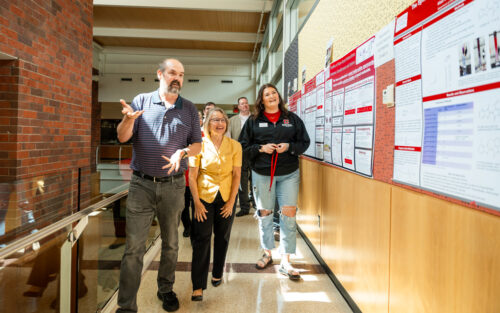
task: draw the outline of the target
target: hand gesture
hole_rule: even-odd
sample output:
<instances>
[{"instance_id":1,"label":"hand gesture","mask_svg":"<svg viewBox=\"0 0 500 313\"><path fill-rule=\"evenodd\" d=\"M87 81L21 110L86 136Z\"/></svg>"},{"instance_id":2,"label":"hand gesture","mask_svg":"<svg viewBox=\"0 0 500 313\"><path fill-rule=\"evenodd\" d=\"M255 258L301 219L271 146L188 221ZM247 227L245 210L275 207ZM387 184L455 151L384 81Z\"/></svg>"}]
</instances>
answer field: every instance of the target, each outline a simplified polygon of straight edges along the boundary
<instances>
[{"instance_id":1,"label":"hand gesture","mask_svg":"<svg viewBox=\"0 0 500 313\"><path fill-rule=\"evenodd\" d=\"M223 218L227 218L231 216L233 211L234 206L234 202L229 201L225 203L225 205L221 208L221 212L220 214Z\"/></svg>"},{"instance_id":2,"label":"hand gesture","mask_svg":"<svg viewBox=\"0 0 500 313\"><path fill-rule=\"evenodd\" d=\"M268 144L260 146L262 147L258 150L261 152L263 152L269 154L273 154L277 147L277 145L275 144L270 143Z\"/></svg>"},{"instance_id":3,"label":"hand gesture","mask_svg":"<svg viewBox=\"0 0 500 313\"><path fill-rule=\"evenodd\" d=\"M122 113L126 118L134 120L138 118L139 116L143 114L144 110L136 111L134 111L132 107L125 102L125 100L121 99L120 98L120 102L122 105Z\"/></svg>"},{"instance_id":4,"label":"hand gesture","mask_svg":"<svg viewBox=\"0 0 500 313\"><path fill-rule=\"evenodd\" d=\"M207 216L206 215L207 211L205 207L202 202L198 199L197 201L194 201L195 206L195 210L194 215L195 219L199 222L204 222L202 221L207 220Z\"/></svg>"},{"instance_id":5,"label":"hand gesture","mask_svg":"<svg viewBox=\"0 0 500 313\"><path fill-rule=\"evenodd\" d=\"M182 157L181 156L182 150L178 150L169 158L165 156L163 156L161 157L170 163L162 167L162 169L169 169L167 173L170 175L173 171L177 172L179 170Z\"/></svg>"},{"instance_id":6,"label":"hand gesture","mask_svg":"<svg viewBox=\"0 0 500 313\"><path fill-rule=\"evenodd\" d=\"M287 143L281 143L279 144L278 144L276 149L277 153L282 153L287 151L289 147L289 144Z\"/></svg>"}]
</instances>

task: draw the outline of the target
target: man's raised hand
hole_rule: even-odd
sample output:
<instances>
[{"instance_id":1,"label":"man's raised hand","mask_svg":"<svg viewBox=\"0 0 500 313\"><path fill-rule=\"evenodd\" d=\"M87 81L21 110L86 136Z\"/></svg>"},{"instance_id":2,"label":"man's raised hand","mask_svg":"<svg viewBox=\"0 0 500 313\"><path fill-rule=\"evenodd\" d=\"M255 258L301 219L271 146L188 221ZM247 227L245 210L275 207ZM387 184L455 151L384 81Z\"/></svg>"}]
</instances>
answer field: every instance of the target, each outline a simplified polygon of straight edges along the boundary
<instances>
[{"instance_id":1,"label":"man's raised hand","mask_svg":"<svg viewBox=\"0 0 500 313\"><path fill-rule=\"evenodd\" d=\"M136 111L134 111L132 107L125 102L125 100L121 99L120 98L120 102L122 105L122 114L128 118L134 120L144 113L144 110Z\"/></svg>"}]
</instances>

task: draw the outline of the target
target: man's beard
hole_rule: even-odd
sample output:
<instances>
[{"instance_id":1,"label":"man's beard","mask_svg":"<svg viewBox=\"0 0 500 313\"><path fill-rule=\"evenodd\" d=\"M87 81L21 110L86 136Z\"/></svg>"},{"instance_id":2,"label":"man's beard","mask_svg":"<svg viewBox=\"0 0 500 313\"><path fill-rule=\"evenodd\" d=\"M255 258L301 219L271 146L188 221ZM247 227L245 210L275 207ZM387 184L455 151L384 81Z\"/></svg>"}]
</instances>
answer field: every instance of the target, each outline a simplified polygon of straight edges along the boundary
<instances>
[{"instance_id":1,"label":"man's beard","mask_svg":"<svg viewBox=\"0 0 500 313\"><path fill-rule=\"evenodd\" d=\"M171 82L167 89L168 93L177 94L180 92L181 88L180 82L176 80L175 80Z\"/></svg>"}]
</instances>

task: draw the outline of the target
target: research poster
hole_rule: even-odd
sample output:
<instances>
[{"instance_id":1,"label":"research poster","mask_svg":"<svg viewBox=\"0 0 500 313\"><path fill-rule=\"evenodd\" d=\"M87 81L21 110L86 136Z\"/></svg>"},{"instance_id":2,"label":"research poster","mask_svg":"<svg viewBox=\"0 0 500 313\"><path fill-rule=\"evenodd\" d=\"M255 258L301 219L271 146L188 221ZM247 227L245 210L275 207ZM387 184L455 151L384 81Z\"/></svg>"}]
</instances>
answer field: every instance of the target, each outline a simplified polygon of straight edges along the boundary
<instances>
[{"instance_id":1,"label":"research poster","mask_svg":"<svg viewBox=\"0 0 500 313\"><path fill-rule=\"evenodd\" d=\"M325 129L331 128L330 133L330 141L331 163L368 176L372 176L372 164L373 131L375 108L375 82L374 49L375 36L331 65L325 89L327 102L331 104L331 121ZM355 144L356 140L365 140L360 148L370 151L366 153L359 153L362 164L356 167ZM361 132L358 139L356 132L359 125ZM365 138L368 134L372 136L370 139ZM365 131L367 126L371 131Z\"/></svg>"},{"instance_id":2,"label":"research poster","mask_svg":"<svg viewBox=\"0 0 500 313\"><path fill-rule=\"evenodd\" d=\"M316 113L317 109L316 104L316 77L305 83L304 88L304 94L301 99L302 101L302 105L305 107L304 112L304 116L303 120L310 139L311 143L307 149L304 154L311 157L316 157L316 152L315 154L316 146L315 142L316 136Z\"/></svg>"},{"instance_id":3,"label":"research poster","mask_svg":"<svg viewBox=\"0 0 500 313\"><path fill-rule=\"evenodd\" d=\"M394 47L393 43L394 39L394 34L395 20L393 20L375 35L374 62L375 67L378 67L393 59L394 57Z\"/></svg>"},{"instance_id":4,"label":"research poster","mask_svg":"<svg viewBox=\"0 0 500 313\"><path fill-rule=\"evenodd\" d=\"M317 122L315 129L316 136L315 140L316 146L315 157L318 159L323 160L323 156L324 146L323 148L324 142L324 117L322 117L316 119L316 124Z\"/></svg>"},{"instance_id":5,"label":"research poster","mask_svg":"<svg viewBox=\"0 0 500 313\"><path fill-rule=\"evenodd\" d=\"M327 72L325 69L325 124L324 133L323 154L323 158L325 162L332 163L331 147L332 117L333 117L332 112L332 82L329 73L329 68Z\"/></svg>"},{"instance_id":6,"label":"research poster","mask_svg":"<svg viewBox=\"0 0 500 313\"><path fill-rule=\"evenodd\" d=\"M425 15L426 9L417 3L415 3L396 17L394 43L395 73L396 80L395 95L395 135L393 179L398 182L419 186L419 179L422 137L422 105L421 82L421 51L420 47L421 39L421 21L417 18ZM406 34L405 30L414 29ZM430 5L431 1L427 1L425 5Z\"/></svg>"},{"instance_id":7,"label":"research poster","mask_svg":"<svg viewBox=\"0 0 500 313\"><path fill-rule=\"evenodd\" d=\"M316 119L315 134L316 132L315 141L316 145L315 156L318 159L323 160L324 144L324 139L325 117L325 89L324 78L325 76L324 71L322 71L316 75Z\"/></svg>"},{"instance_id":8,"label":"research poster","mask_svg":"<svg viewBox=\"0 0 500 313\"><path fill-rule=\"evenodd\" d=\"M332 158L332 163L338 166L342 166L343 165L342 158L342 134L343 132L342 127L334 127L332 128L331 139L331 146L332 152L331 150Z\"/></svg>"},{"instance_id":9,"label":"research poster","mask_svg":"<svg viewBox=\"0 0 500 313\"><path fill-rule=\"evenodd\" d=\"M409 44L418 50L421 72L406 73L409 69L400 70L399 83L407 88L399 91L407 97L399 97L396 89L396 108L402 103L403 108L411 99L413 109L401 112L396 109L396 120L410 120L409 115L420 113L420 128L415 121L403 128L396 123L396 148L400 142L403 148L416 148L411 157L401 154L402 149L395 148L394 178L433 191L498 209L500 205L500 64L498 41L500 2L493 0L466 0L461 2L445 2L440 6L436 3L413 4L419 7L419 19L412 17L411 7L396 19L396 37L398 28L398 19L406 13L406 20L414 22L420 32L401 35L400 41L395 41L396 46L415 36L419 36L419 42ZM411 53L396 49L396 77L398 78L398 59ZM407 141L407 145L402 144L403 137ZM420 140L420 145L415 144Z\"/></svg>"},{"instance_id":10,"label":"research poster","mask_svg":"<svg viewBox=\"0 0 500 313\"><path fill-rule=\"evenodd\" d=\"M371 176L372 170L372 150L362 149L357 149L356 147L355 152L355 170L358 172L368 176Z\"/></svg>"},{"instance_id":11,"label":"research poster","mask_svg":"<svg viewBox=\"0 0 500 313\"><path fill-rule=\"evenodd\" d=\"M289 100L288 110L298 115L299 115L299 106L300 92L297 92L290 96L288 100Z\"/></svg>"},{"instance_id":12,"label":"research poster","mask_svg":"<svg viewBox=\"0 0 500 313\"><path fill-rule=\"evenodd\" d=\"M355 127L343 127L342 144L342 166L346 168L351 170L355 170L354 158L355 138Z\"/></svg>"}]
</instances>

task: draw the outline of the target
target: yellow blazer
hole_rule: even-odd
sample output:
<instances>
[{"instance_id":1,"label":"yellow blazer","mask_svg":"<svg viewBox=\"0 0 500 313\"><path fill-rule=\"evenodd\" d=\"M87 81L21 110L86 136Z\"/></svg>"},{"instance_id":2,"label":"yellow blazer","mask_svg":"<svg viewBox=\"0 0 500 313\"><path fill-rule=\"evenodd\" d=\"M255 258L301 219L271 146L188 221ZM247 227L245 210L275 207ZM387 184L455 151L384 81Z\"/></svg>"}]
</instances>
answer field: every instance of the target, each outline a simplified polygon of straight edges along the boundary
<instances>
[{"instance_id":1,"label":"yellow blazer","mask_svg":"<svg viewBox=\"0 0 500 313\"><path fill-rule=\"evenodd\" d=\"M199 167L197 182L198 191L200 199L208 203L212 203L214 201L218 191L220 192L223 200L228 201L230 196L232 180L232 173L233 167L241 167L242 163L242 149L241 144L237 141L224 136L218 151L209 137L205 136L202 142L201 152L197 155L189 158L189 167Z\"/></svg>"}]
</instances>

